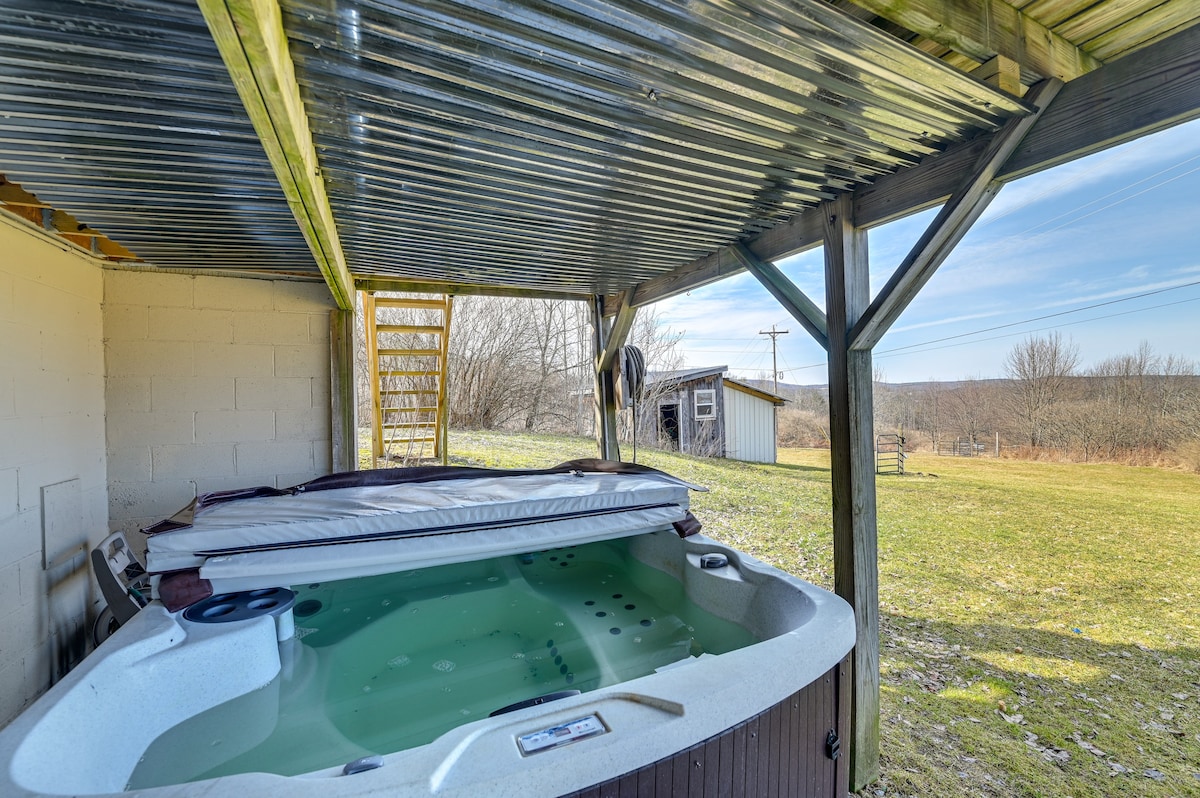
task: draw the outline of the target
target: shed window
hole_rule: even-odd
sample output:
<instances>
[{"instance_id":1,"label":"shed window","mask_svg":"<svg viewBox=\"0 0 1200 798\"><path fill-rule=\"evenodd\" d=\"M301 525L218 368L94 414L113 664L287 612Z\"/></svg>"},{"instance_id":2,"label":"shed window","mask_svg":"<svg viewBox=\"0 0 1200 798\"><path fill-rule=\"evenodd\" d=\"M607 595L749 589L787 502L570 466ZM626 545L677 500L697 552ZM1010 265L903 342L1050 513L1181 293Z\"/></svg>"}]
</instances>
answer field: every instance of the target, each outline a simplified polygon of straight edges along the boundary
<instances>
[{"instance_id":1,"label":"shed window","mask_svg":"<svg viewBox=\"0 0 1200 798\"><path fill-rule=\"evenodd\" d=\"M706 389L704 390L696 390L694 396L694 417L697 419L709 419L715 417L715 389Z\"/></svg>"}]
</instances>

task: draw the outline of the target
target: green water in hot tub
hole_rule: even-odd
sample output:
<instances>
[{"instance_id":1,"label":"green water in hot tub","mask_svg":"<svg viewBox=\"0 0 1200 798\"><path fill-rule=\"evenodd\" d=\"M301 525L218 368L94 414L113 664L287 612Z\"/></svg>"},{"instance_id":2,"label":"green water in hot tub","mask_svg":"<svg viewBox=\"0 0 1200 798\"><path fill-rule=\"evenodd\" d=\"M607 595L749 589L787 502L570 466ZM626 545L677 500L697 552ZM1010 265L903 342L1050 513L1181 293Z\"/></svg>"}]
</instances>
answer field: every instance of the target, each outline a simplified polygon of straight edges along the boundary
<instances>
[{"instance_id":1,"label":"green water in hot tub","mask_svg":"<svg viewBox=\"0 0 1200 798\"><path fill-rule=\"evenodd\" d=\"M193 717L157 737L130 778L130 790L253 771L292 775L334 766L368 755L389 753L425 744L459 725L483 718L500 707L562 689L587 691L633 679L690 656L729 651L757 642L746 630L692 605L677 580L630 557L626 539L336 582L295 586L297 638L282 645L283 671L270 685Z\"/></svg>"}]
</instances>

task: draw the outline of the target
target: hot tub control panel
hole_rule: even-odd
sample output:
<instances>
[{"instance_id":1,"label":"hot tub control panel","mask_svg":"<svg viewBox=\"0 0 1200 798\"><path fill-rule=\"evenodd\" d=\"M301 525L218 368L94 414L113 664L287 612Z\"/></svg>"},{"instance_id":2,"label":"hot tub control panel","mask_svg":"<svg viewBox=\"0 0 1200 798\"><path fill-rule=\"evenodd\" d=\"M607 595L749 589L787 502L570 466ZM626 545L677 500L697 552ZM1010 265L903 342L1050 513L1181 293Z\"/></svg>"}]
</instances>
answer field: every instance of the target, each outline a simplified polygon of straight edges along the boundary
<instances>
[{"instance_id":1,"label":"hot tub control panel","mask_svg":"<svg viewBox=\"0 0 1200 798\"><path fill-rule=\"evenodd\" d=\"M587 738L606 733L608 730L598 716L593 714L570 722L522 735L517 738L518 746L522 754L526 756L566 745Z\"/></svg>"}]
</instances>

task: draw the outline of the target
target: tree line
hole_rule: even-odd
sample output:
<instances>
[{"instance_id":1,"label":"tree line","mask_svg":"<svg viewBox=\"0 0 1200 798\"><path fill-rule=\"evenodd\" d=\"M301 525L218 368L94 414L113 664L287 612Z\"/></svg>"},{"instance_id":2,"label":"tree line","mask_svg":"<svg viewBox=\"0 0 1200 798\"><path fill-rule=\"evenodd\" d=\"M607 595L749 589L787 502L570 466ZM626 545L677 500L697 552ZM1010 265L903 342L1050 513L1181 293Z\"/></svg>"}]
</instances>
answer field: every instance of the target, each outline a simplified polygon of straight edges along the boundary
<instances>
[{"instance_id":1,"label":"tree line","mask_svg":"<svg viewBox=\"0 0 1200 798\"><path fill-rule=\"evenodd\" d=\"M998 440L1004 452L1018 456L1137 462L1183 462L1200 470L1200 376L1193 360L1157 353L1147 344L1083 368L1077 345L1057 333L1026 338L1011 349L1001 365L1003 376L895 385L877 373L874 388L875 432L904 434L909 449L993 451ZM593 431L593 333L589 306L582 302L463 296L454 301L448 377L450 424L453 429L496 429L588 435ZM779 446L828 446L828 407L825 387L779 386L788 403L777 412ZM628 342L642 349L651 373L683 368L677 346L682 335L669 329L651 307L639 311ZM370 423L370 395L364 338L359 335L359 421ZM391 310L391 323L422 323L419 310ZM620 417L622 439L631 439L632 421L627 410ZM643 413L654 413L655 396L642 397ZM643 426L640 445L655 445ZM402 345L417 347L426 345L415 339ZM759 384L770 391L769 380Z\"/></svg>"},{"instance_id":2,"label":"tree line","mask_svg":"<svg viewBox=\"0 0 1200 798\"><path fill-rule=\"evenodd\" d=\"M998 441L1004 453L1033 458L1049 457L1082 461L1108 460L1141 463L1176 462L1200 469L1200 379L1195 362L1175 355L1161 355L1145 342L1129 353L1109 357L1087 368L1081 367L1078 346L1058 333L1030 337L1012 347L1002 365L1003 377L992 379L975 378L891 386L877 376L874 388L875 432L904 434L908 448L993 452ZM824 388L792 389L789 406L780 413L780 445L827 446L827 408Z\"/></svg>"}]
</instances>

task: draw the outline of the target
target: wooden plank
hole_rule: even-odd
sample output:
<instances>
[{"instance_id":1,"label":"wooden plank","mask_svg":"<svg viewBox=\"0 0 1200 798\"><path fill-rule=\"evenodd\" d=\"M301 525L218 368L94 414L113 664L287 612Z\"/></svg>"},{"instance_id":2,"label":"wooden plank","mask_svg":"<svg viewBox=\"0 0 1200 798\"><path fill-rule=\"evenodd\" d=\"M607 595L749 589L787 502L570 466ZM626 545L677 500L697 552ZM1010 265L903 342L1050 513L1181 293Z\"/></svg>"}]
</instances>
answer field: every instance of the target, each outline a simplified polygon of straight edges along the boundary
<instances>
[{"instance_id":1,"label":"wooden plank","mask_svg":"<svg viewBox=\"0 0 1200 798\"><path fill-rule=\"evenodd\" d=\"M617 437L616 415L617 411L614 382L611 369L599 368L606 353L610 351L609 324L603 315L603 297L598 295L593 298L592 310L593 344L594 357L593 363L595 424L595 431L600 457L607 460L620 461L620 455Z\"/></svg>"},{"instance_id":2,"label":"wooden plank","mask_svg":"<svg viewBox=\"0 0 1200 798\"><path fill-rule=\"evenodd\" d=\"M378 324L376 327L377 333L382 334L392 333L393 334L434 334L439 335L446 331L442 324L431 324L427 325L417 324Z\"/></svg>"},{"instance_id":3,"label":"wooden plank","mask_svg":"<svg viewBox=\"0 0 1200 798\"><path fill-rule=\"evenodd\" d=\"M409 297L376 296L376 304L378 308L401 309L420 309L442 311L445 306L444 298Z\"/></svg>"},{"instance_id":4,"label":"wooden plank","mask_svg":"<svg viewBox=\"0 0 1200 798\"><path fill-rule=\"evenodd\" d=\"M1035 87L1029 98L1040 109L1029 116L1011 119L990 141L959 189L940 211L852 329L849 338L850 347L859 351L873 348L955 247L1003 186L994 177L1064 85L1058 80L1047 80Z\"/></svg>"},{"instance_id":5,"label":"wooden plank","mask_svg":"<svg viewBox=\"0 0 1200 798\"><path fill-rule=\"evenodd\" d=\"M438 357L441 353L441 349L418 349L380 348L377 353L381 357Z\"/></svg>"},{"instance_id":6,"label":"wooden plank","mask_svg":"<svg viewBox=\"0 0 1200 798\"><path fill-rule=\"evenodd\" d=\"M354 311L337 309L330 312L331 401L331 458L333 471L349 471L357 469L358 454L354 368L354 338L355 326Z\"/></svg>"},{"instance_id":7,"label":"wooden plank","mask_svg":"<svg viewBox=\"0 0 1200 798\"><path fill-rule=\"evenodd\" d=\"M1100 61L1061 36L1002 0L853 0L856 4L907 29L980 62L1002 55L1018 63L1022 71L1035 77L1070 80L1101 67Z\"/></svg>"},{"instance_id":8,"label":"wooden plank","mask_svg":"<svg viewBox=\"0 0 1200 798\"><path fill-rule=\"evenodd\" d=\"M872 425L872 365L870 351L850 350L847 334L867 307L870 298L866 232L854 224L852 197L847 195L825 205L827 225L825 250L827 315L829 326L829 401L835 592L853 607L856 624L853 677L853 713L848 743L852 789L856 790L878 778L879 768L878 557Z\"/></svg>"},{"instance_id":9,"label":"wooden plank","mask_svg":"<svg viewBox=\"0 0 1200 798\"><path fill-rule=\"evenodd\" d=\"M354 288L341 246L296 77L277 0L197 0L201 10L297 222L339 308L350 311L354 306Z\"/></svg>"},{"instance_id":10,"label":"wooden plank","mask_svg":"<svg viewBox=\"0 0 1200 798\"><path fill-rule=\"evenodd\" d=\"M536 288L510 287L491 285L458 283L438 281L404 280L382 277L356 278L355 285L359 290L385 292L403 292L457 295L468 295L555 299L577 301L590 301L591 295L557 290L545 290Z\"/></svg>"},{"instance_id":11,"label":"wooden plank","mask_svg":"<svg viewBox=\"0 0 1200 798\"><path fill-rule=\"evenodd\" d=\"M381 399L382 395L380 377L378 372L377 335L375 328L377 317L374 293L362 292L360 296L363 310L366 354L369 372L368 376L371 394L372 457L376 460L383 457Z\"/></svg>"},{"instance_id":12,"label":"wooden plank","mask_svg":"<svg viewBox=\"0 0 1200 798\"><path fill-rule=\"evenodd\" d=\"M828 349L827 324L824 312L796 286L773 264L761 260L744 245L738 244L732 248L736 256L743 265L809 333L823 348Z\"/></svg>"},{"instance_id":13,"label":"wooden plank","mask_svg":"<svg viewBox=\"0 0 1200 798\"><path fill-rule=\"evenodd\" d=\"M602 371L611 370L618 354L627 340L636 317L636 310L631 303L632 291L626 291L622 295L617 312L607 335L605 346L598 360L597 368Z\"/></svg>"}]
</instances>

